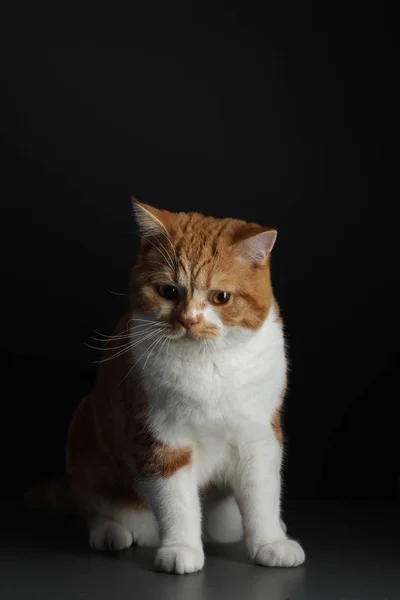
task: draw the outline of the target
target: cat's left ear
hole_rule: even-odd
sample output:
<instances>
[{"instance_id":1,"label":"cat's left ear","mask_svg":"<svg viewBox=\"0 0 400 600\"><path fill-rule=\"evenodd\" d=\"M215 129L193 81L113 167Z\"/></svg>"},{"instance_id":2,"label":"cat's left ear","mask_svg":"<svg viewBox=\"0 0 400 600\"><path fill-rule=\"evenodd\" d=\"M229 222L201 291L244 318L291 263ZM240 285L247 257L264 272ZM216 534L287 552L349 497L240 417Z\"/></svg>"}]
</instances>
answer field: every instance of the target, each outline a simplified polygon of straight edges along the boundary
<instances>
[{"instance_id":1,"label":"cat's left ear","mask_svg":"<svg viewBox=\"0 0 400 600\"><path fill-rule=\"evenodd\" d=\"M146 204L140 203L137 199L132 197L131 199L134 217L138 225L141 236L145 238L152 236L156 236L160 234L168 235L168 230L170 219L170 214L166 211L155 208Z\"/></svg>"},{"instance_id":2,"label":"cat's left ear","mask_svg":"<svg viewBox=\"0 0 400 600\"><path fill-rule=\"evenodd\" d=\"M240 240L233 244L233 250L236 257L240 262L250 262L257 266L264 266L267 262L269 253L271 252L277 237L277 230L266 230L259 232L250 229L247 234L245 233L240 236Z\"/></svg>"}]
</instances>

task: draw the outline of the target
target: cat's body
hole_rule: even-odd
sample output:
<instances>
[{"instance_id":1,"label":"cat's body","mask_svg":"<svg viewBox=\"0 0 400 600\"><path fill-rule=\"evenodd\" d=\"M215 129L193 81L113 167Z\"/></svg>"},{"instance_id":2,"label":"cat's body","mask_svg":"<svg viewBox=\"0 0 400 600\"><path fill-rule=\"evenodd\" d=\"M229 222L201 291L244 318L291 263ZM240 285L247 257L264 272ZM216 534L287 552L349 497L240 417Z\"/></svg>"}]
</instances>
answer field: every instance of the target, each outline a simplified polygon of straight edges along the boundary
<instances>
[{"instance_id":1,"label":"cat's body","mask_svg":"<svg viewBox=\"0 0 400 600\"><path fill-rule=\"evenodd\" d=\"M280 411L286 388L286 363L282 323L269 279L269 256L276 234L239 221L207 219L199 215L175 215L135 204L144 244L132 277L132 312L123 318L106 347L95 388L76 411L68 435L67 470L74 503L88 519L91 545L97 549L121 549L135 543L142 545L160 545L155 564L164 571L187 573L203 568L202 535L218 541L235 541L243 537L250 555L257 563L269 566L295 566L304 562L304 553L298 543L287 538L280 517L280 475L282 452Z\"/></svg>"}]
</instances>

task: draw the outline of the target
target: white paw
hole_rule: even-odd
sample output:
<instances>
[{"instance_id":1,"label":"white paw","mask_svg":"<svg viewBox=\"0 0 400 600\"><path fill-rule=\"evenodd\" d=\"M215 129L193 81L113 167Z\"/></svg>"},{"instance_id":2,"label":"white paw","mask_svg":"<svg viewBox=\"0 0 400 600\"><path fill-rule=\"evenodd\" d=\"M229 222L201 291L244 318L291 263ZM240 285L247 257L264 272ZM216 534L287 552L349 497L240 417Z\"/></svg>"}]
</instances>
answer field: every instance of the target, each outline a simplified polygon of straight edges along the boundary
<instances>
[{"instance_id":1,"label":"white paw","mask_svg":"<svg viewBox=\"0 0 400 600\"><path fill-rule=\"evenodd\" d=\"M283 539L261 546L258 551L255 557L255 562L260 565L272 567L293 567L301 565L305 559L305 554L299 543L293 540L287 539Z\"/></svg>"},{"instance_id":2,"label":"white paw","mask_svg":"<svg viewBox=\"0 0 400 600\"><path fill-rule=\"evenodd\" d=\"M161 547L157 552L155 562L156 569L163 572L180 574L191 573L201 570L204 565L204 553L202 548L191 548L190 546L181 546Z\"/></svg>"},{"instance_id":3,"label":"white paw","mask_svg":"<svg viewBox=\"0 0 400 600\"><path fill-rule=\"evenodd\" d=\"M127 529L115 522L107 521L98 524L93 527L90 532L90 545L93 549L100 550L106 550L117 551L122 550L131 546L133 540L132 535Z\"/></svg>"}]
</instances>

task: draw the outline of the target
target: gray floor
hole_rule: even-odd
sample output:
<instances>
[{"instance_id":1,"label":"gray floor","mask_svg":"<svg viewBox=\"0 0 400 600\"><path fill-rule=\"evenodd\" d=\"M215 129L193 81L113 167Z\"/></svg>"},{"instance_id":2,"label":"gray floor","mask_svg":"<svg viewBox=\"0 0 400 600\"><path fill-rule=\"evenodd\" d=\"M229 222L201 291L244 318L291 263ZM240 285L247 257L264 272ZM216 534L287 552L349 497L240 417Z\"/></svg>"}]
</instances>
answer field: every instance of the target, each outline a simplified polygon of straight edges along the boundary
<instances>
[{"instance_id":1,"label":"gray floor","mask_svg":"<svg viewBox=\"0 0 400 600\"><path fill-rule=\"evenodd\" d=\"M62 600L81 599L85 600L155 598L166 600L240 599L265 600L400 600L400 545L399 506L321 504L302 503L287 510L286 519L290 534L303 542L307 555L307 564L297 569L268 569L251 565L248 561L241 544L229 545L210 544L206 549L207 560L204 571L195 575L177 576L160 574L153 571L151 550L134 548L116 555L94 553L87 549L86 536L72 523L26 513L17 507L2 506L0 530L0 600Z\"/></svg>"}]
</instances>

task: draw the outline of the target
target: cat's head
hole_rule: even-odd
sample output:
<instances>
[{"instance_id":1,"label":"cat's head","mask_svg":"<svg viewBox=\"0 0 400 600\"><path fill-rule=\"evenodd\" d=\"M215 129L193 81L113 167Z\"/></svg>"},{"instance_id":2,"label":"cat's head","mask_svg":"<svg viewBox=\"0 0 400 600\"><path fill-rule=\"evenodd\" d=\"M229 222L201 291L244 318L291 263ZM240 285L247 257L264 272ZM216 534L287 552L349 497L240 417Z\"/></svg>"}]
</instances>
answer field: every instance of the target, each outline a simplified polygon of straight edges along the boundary
<instances>
[{"instance_id":1,"label":"cat's head","mask_svg":"<svg viewBox=\"0 0 400 600\"><path fill-rule=\"evenodd\" d=\"M194 340L199 341L209 340L214 344L244 332L252 332L260 328L269 311L273 298L270 276L270 254L278 232L260 226L233 219L216 219L196 213L172 213L142 204L133 199L133 208L141 239L141 247L132 273L131 288L131 301L134 312L143 318L143 329L147 321L153 321L160 325L165 336L174 341Z\"/></svg>"}]
</instances>

